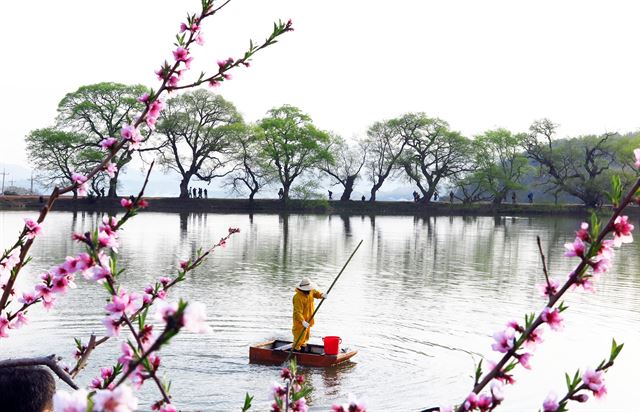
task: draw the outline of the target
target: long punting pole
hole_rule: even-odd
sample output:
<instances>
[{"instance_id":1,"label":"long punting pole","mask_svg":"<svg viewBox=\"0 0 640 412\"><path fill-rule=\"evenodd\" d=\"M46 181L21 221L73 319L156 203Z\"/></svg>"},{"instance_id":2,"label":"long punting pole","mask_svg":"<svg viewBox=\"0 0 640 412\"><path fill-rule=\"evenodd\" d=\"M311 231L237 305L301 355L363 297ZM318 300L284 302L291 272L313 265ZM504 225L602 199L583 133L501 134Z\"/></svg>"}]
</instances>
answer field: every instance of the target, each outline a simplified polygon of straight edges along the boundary
<instances>
[{"instance_id":1,"label":"long punting pole","mask_svg":"<svg viewBox=\"0 0 640 412\"><path fill-rule=\"evenodd\" d=\"M340 277L363 242L363 240L361 240L356 247L337 275L328 289L324 294L328 294L332 289ZM296 347L304 334L306 330L306 327L298 336L294 344L292 345L288 355L285 361L286 364L290 359L293 353L294 348ZM313 319L325 300L324 297L315 309L311 317L308 321L310 324Z\"/></svg>"}]
</instances>

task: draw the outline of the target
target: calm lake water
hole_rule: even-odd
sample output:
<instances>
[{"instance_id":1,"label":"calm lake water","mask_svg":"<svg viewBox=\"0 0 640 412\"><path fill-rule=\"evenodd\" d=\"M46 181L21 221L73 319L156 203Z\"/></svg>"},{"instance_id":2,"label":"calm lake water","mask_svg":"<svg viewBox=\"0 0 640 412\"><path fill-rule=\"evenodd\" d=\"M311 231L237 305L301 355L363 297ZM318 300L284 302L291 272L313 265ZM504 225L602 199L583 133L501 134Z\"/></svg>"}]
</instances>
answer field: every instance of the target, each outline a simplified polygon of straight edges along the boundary
<instances>
[{"instance_id":1,"label":"calm lake water","mask_svg":"<svg viewBox=\"0 0 640 412\"><path fill-rule=\"evenodd\" d=\"M580 218L460 217L370 217L189 214L165 214L148 212L133 219L121 234L121 259L127 269L122 281L128 290L139 290L159 276L173 273L178 261L215 242L233 225L242 230L172 293L172 297L205 302L213 335L180 334L163 352L166 376L171 379L175 403L184 410L239 411L246 391L256 396L253 410L268 411L270 386L278 379L279 368L248 364L248 345L276 337L290 338L291 300L297 280L308 275L325 290L360 239L363 245L318 314L312 333L317 338L327 335L340 335L346 345L360 350L353 362L333 369L301 369L314 390L309 398L312 411L328 411L333 402L346 402L350 394L366 401L370 411L409 411L463 400L471 389L474 364L482 356L498 359L491 350L492 335L511 319L521 319L525 313L540 309L544 303L533 284L544 281L534 237L541 236L552 274L564 278L576 262L562 256L564 243L572 241ZM607 375L609 394L606 399L571 405L571 411L626 411L635 403L637 368L640 363L640 248L636 243L622 247L612 270L597 285L597 294L574 292L567 297L566 327L562 333L545 332L545 341L534 354L532 370L516 369L517 384L506 389L505 411L537 411L550 389L564 395L564 372L596 365L608 354L612 336L625 345L618 362ZM56 354L71 358L74 336L86 339L93 332L102 332L104 290L79 278L77 289L71 291L52 312L35 309L29 326L0 341L1 357ZM22 279L21 286L32 284L40 273L80 250L66 234L91 227L99 216L87 213L52 213L33 251L34 259ZM118 353L119 342L113 341L96 350L80 381L86 383ZM32 212L0 212L0 239L5 247L14 237L24 217L36 215ZM145 409L156 395L149 383L141 395Z\"/></svg>"}]
</instances>

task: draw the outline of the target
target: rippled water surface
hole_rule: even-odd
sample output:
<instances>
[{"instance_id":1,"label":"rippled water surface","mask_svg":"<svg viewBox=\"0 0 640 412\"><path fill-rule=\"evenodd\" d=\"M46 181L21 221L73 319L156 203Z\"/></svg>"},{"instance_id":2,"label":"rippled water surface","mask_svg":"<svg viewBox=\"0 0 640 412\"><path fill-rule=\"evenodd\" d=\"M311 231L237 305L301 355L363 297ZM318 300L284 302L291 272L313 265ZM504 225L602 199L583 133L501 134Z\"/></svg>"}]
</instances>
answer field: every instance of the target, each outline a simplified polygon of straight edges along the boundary
<instances>
[{"instance_id":1,"label":"rippled water surface","mask_svg":"<svg viewBox=\"0 0 640 412\"><path fill-rule=\"evenodd\" d=\"M346 345L360 350L353 362L333 369L302 369L313 390L309 400L312 411L327 411L334 402L347 400L350 394L366 401L370 411L412 411L445 403L460 402L471 389L474 364L481 356L496 359L490 348L493 334L507 321L543 307L534 284L544 281L534 238L541 235L551 272L563 278L575 262L563 257L563 243L572 241L578 220L564 218L370 217L366 216L167 214L149 212L132 219L121 235L121 259L127 269L123 282L128 289L140 289L159 276L173 273L176 262L217 241L231 225L242 230L172 293L172 297L206 302L212 335L180 334L163 353L176 404L186 410L239 411L246 391L255 395L254 410L268 410L269 388L278 377L279 368L248 364L248 345L275 337L290 337L291 300L297 280L306 275L326 289L360 238L365 242L319 312L312 333L317 338L327 335L340 335ZM640 249L633 243L618 253L613 270L598 282L596 295L574 292L567 298L566 327L562 333L545 333L545 341L534 354L532 371L516 370L517 385L507 389L504 411L537 410L551 388L563 394L565 372L596 364L608 354L612 336L626 345L617 363L607 375L609 394L606 399L572 407L576 411L626 411L634 404L640 341ZM80 279L78 288L67 294L54 311L33 310L31 325L0 341L1 357L56 353L69 358L73 351L73 336L86 338L93 332L100 333L105 294L98 286ZM86 213L52 213L33 251L34 260L25 272L20 286L33 284L39 273L79 250L67 234L92 227L98 216ZM87 383L118 351L119 343L111 342L95 352L80 381ZM0 212L0 236L3 245L9 245L28 212ZM149 384L142 394L146 408L156 395Z\"/></svg>"}]
</instances>

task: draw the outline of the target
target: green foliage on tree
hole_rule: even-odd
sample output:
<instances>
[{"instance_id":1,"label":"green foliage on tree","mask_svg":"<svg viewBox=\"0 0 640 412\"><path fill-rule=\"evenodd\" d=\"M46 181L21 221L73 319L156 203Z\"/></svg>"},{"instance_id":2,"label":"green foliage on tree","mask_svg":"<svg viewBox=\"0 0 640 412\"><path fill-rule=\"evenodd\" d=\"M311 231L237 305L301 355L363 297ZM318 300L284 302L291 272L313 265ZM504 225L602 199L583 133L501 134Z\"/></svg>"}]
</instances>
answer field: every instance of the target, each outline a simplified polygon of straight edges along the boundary
<instances>
[{"instance_id":1,"label":"green foliage on tree","mask_svg":"<svg viewBox=\"0 0 640 412\"><path fill-rule=\"evenodd\" d=\"M474 184L478 184L489 196L495 204L500 204L510 191L520 190L524 188L521 182L522 177L531 170L528 159L523 153L526 134L513 134L508 130L501 128L487 131L483 134L475 137L472 143L472 148L474 156L474 171L469 180Z\"/></svg>"},{"instance_id":2,"label":"green foliage on tree","mask_svg":"<svg viewBox=\"0 0 640 412\"><path fill-rule=\"evenodd\" d=\"M93 168L102 155L89 141L88 137L81 133L67 132L54 128L45 128L32 131L25 139L26 143L27 157L36 170L39 181L46 186L65 185L69 184L73 172L84 173Z\"/></svg>"},{"instance_id":3,"label":"green foliage on tree","mask_svg":"<svg viewBox=\"0 0 640 412\"><path fill-rule=\"evenodd\" d=\"M378 121L369 127L365 141L367 149L367 160L365 165L368 176L372 184L369 202L375 202L377 191L381 188L386 179L393 176L398 171L397 167L399 159L406 145L406 140L398 134L396 129L391 125L391 121Z\"/></svg>"},{"instance_id":4,"label":"green foliage on tree","mask_svg":"<svg viewBox=\"0 0 640 412\"><path fill-rule=\"evenodd\" d=\"M168 100L157 127L157 148L161 163L166 168L178 172L182 178L180 184L180 198L188 198L188 190L191 179L195 177L202 181L210 182L214 178L227 176L233 170L229 167L232 159L234 137L244 132L245 126L242 118L233 104L222 97L203 89L185 93Z\"/></svg>"},{"instance_id":5,"label":"green foliage on tree","mask_svg":"<svg viewBox=\"0 0 640 412\"><path fill-rule=\"evenodd\" d=\"M602 204L606 192L610 185L610 180L616 160L615 153L611 144L615 134L609 133L597 136L584 136L568 139L555 139L557 126L548 119L544 119L533 123L525 140L526 155L538 165L540 178L551 190L562 191L581 200L585 205L593 207Z\"/></svg>"},{"instance_id":6,"label":"green foliage on tree","mask_svg":"<svg viewBox=\"0 0 640 412\"><path fill-rule=\"evenodd\" d=\"M418 187L422 194L422 202L429 202L436 190L438 184L445 179L453 179L471 168L471 159L469 155L471 147L470 141L459 133L450 130L447 122L437 118L429 118L423 113L410 113L390 121L390 125L406 143L406 149L398 161L408 179Z\"/></svg>"},{"instance_id":7,"label":"green foliage on tree","mask_svg":"<svg viewBox=\"0 0 640 412\"><path fill-rule=\"evenodd\" d=\"M365 142L359 141L349 144L346 140L339 136L335 135L331 135L330 143L328 149L331 154L331 158L326 160L320 164L319 168L333 179L338 184L342 185L344 189L340 199L342 201L349 201L356 182L360 175L360 173L367 160L367 146Z\"/></svg>"},{"instance_id":8,"label":"green foliage on tree","mask_svg":"<svg viewBox=\"0 0 640 412\"><path fill-rule=\"evenodd\" d=\"M99 145L102 140L109 137L119 137L121 128L125 125L134 122L133 116L139 113L145 106L136 99L149 89L141 85L126 85L118 83L105 82L101 83L83 86L77 90L66 95L59 103L56 128L66 131L80 133L87 138L87 142L99 150ZM112 160L118 167L118 171L109 183L109 196L115 198L119 173L132 158L133 150L124 150Z\"/></svg>"},{"instance_id":9,"label":"green foliage on tree","mask_svg":"<svg viewBox=\"0 0 640 412\"><path fill-rule=\"evenodd\" d=\"M329 134L315 127L310 117L294 106L285 105L268 111L268 116L259 121L258 126L264 131L261 135L262 145L261 157L265 170L269 170L274 179L279 181L282 186L284 202L288 199L294 181L303 174L319 166L322 162L331 161L332 157L328 149L328 145L330 138Z\"/></svg>"},{"instance_id":10,"label":"green foliage on tree","mask_svg":"<svg viewBox=\"0 0 640 412\"><path fill-rule=\"evenodd\" d=\"M230 187L233 192L238 193L242 193L249 192L249 201L253 202L255 196L259 190L270 183L272 176L263 166L260 157L262 148L261 144L262 140L262 129L256 126L247 126L236 133L231 140L232 148L232 161L234 165L233 171L227 178L226 185Z\"/></svg>"}]
</instances>

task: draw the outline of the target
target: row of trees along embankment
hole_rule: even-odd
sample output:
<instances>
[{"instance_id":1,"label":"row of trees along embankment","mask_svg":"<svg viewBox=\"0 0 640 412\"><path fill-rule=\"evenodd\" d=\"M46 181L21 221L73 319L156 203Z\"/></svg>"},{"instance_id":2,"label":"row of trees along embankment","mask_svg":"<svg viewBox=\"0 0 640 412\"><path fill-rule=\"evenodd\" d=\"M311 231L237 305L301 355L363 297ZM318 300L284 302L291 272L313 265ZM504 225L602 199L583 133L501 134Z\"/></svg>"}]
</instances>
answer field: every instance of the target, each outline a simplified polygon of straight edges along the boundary
<instances>
[{"instance_id":1,"label":"row of trees along embankment","mask_svg":"<svg viewBox=\"0 0 640 412\"><path fill-rule=\"evenodd\" d=\"M188 198L190 185L195 181L219 182L235 193L248 195L251 201L264 187L280 187L284 202L292 197L305 198L317 189L323 176L342 188L341 201L350 201L356 184L369 185L369 201L375 201L379 190L389 180L405 180L416 186L421 202L429 202L437 192L450 194L463 203L487 201L499 204L506 200L510 192L526 189L559 197L570 197L588 206L597 206L605 200L613 173L621 176L625 184L638 174L633 166L633 149L640 144L640 136L636 134L607 134L561 138L557 137L557 125L546 119L535 121L526 132L515 133L500 127L469 138L452 129L446 121L419 113L410 113L370 125L365 136L348 141L337 135L317 128L310 117L298 108L286 105L270 110L264 118L252 124L246 123L234 105L220 96L205 90L196 90L169 98L155 130L147 129L141 149L121 152L114 160L118 170L112 178L103 172L90 181L92 192L99 194L107 188L107 196L116 197L120 173L137 154L147 160L158 158L166 170L173 170L181 176L179 197ZM109 83L101 83L82 87L64 97L59 104L57 117L52 127L34 130L26 137L28 158L37 170L40 182L47 186L68 182L73 172L85 173L101 158L100 141L117 134L144 105L137 100L146 87Z\"/></svg>"}]
</instances>

